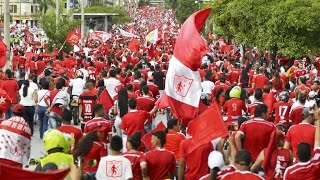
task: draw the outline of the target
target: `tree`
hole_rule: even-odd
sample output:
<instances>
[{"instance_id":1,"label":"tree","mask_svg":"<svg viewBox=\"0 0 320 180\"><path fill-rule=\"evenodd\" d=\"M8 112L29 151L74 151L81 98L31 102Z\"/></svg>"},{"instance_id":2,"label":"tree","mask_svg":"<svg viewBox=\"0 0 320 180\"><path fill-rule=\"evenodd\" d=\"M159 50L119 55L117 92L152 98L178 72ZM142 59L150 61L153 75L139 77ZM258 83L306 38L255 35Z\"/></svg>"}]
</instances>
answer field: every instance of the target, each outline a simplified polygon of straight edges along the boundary
<instances>
[{"instance_id":1,"label":"tree","mask_svg":"<svg viewBox=\"0 0 320 180\"><path fill-rule=\"evenodd\" d=\"M318 36L320 29L320 14L318 13L320 9L320 2L316 0L240 0L214 0L206 6L212 7L212 15L210 19L214 25L216 34L225 36L228 38L233 38L239 43L247 45L256 46L262 50L270 50L277 51L288 56L300 56L313 54L319 51L320 38L313 38Z\"/></svg>"},{"instance_id":2,"label":"tree","mask_svg":"<svg viewBox=\"0 0 320 180\"><path fill-rule=\"evenodd\" d=\"M63 44L70 30L74 29L75 28L79 25L80 25L80 21L76 20L70 20L69 16L63 16L61 17L58 25L56 23L56 17L55 12L53 9L49 9L47 12L40 17L40 21L41 25L45 32L49 40L48 41L49 50L51 50L55 47L60 48ZM64 47L64 51L68 52L71 50L71 46L67 43ZM60 28L55 28L58 26Z\"/></svg>"},{"instance_id":3,"label":"tree","mask_svg":"<svg viewBox=\"0 0 320 180\"><path fill-rule=\"evenodd\" d=\"M169 8L174 10L177 9L178 5L178 1L177 3L178 0L165 0L165 4L164 2L166 8Z\"/></svg>"},{"instance_id":4,"label":"tree","mask_svg":"<svg viewBox=\"0 0 320 180\"><path fill-rule=\"evenodd\" d=\"M176 11L175 16L179 23L181 24L193 13L199 10L200 9L199 0L197 2L197 4L195 0L178 0L178 7Z\"/></svg>"},{"instance_id":5,"label":"tree","mask_svg":"<svg viewBox=\"0 0 320 180\"><path fill-rule=\"evenodd\" d=\"M148 0L140 0L138 1L138 5L139 7L143 6L150 5L150 1Z\"/></svg>"}]
</instances>

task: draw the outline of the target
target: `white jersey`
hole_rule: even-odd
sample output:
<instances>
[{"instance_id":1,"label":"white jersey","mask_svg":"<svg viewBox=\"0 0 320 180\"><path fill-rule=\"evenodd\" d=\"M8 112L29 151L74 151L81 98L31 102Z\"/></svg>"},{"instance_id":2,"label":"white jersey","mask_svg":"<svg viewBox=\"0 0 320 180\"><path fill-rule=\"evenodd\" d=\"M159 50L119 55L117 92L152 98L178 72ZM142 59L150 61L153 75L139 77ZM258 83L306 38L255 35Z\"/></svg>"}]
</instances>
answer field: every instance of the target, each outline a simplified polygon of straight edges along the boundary
<instances>
[{"instance_id":1,"label":"white jersey","mask_svg":"<svg viewBox=\"0 0 320 180\"><path fill-rule=\"evenodd\" d=\"M121 156L117 156L110 155L103 157L102 157L99 163L98 169L96 173L96 179L99 180L127 180L132 178L133 177L132 172L131 165L130 161L126 158Z\"/></svg>"},{"instance_id":2,"label":"white jersey","mask_svg":"<svg viewBox=\"0 0 320 180\"><path fill-rule=\"evenodd\" d=\"M68 85L72 86L72 96L80 96L80 95L83 91L85 87L85 83L86 83L83 79L79 78L75 78L77 79L72 79L70 80L70 84Z\"/></svg>"}]
</instances>

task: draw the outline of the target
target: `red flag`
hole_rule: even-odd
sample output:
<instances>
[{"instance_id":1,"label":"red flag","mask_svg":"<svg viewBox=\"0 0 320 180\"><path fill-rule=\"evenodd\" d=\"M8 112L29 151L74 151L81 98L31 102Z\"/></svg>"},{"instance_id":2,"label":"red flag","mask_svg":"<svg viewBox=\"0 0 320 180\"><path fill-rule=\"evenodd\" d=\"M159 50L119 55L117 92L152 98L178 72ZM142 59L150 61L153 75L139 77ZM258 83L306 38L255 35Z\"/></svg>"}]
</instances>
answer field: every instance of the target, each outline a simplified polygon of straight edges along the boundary
<instances>
[{"instance_id":1,"label":"red flag","mask_svg":"<svg viewBox=\"0 0 320 180\"><path fill-rule=\"evenodd\" d=\"M233 48L233 46L229 45L222 45L221 48L221 52L230 52Z\"/></svg>"},{"instance_id":2,"label":"red flag","mask_svg":"<svg viewBox=\"0 0 320 180\"><path fill-rule=\"evenodd\" d=\"M113 100L106 89L104 89L98 98L98 102L102 104L103 104L104 107L106 112L109 112L110 108L113 106L114 102Z\"/></svg>"},{"instance_id":3,"label":"red flag","mask_svg":"<svg viewBox=\"0 0 320 180\"><path fill-rule=\"evenodd\" d=\"M31 171L23 170L23 169L10 166L4 164L0 164L1 173L0 174L0 179L14 179L33 180L63 180L69 172L69 169L60 170L44 172Z\"/></svg>"},{"instance_id":4,"label":"red flag","mask_svg":"<svg viewBox=\"0 0 320 180\"><path fill-rule=\"evenodd\" d=\"M228 132L225 126L219 109L216 104L212 104L208 109L196 118L189 123L188 128L188 134L190 134L193 138L191 145L189 148L188 153L192 152L194 150L198 147L215 139L219 137L222 137L228 135Z\"/></svg>"},{"instance_id":5,"label":"red flag","mask_svg":"<svg viewBox=\"0 0 320 180\"><path fill-rule=\"evenodd\" d=\"M192 14L183 25L176 41L173 55L170 60L169 67L166 78L165 92L159 103L160 107L164 105L162 103L170 106L172 112L175 117L182 121L182 125L187 125L187 123L198 115L198 109L201 93L201 78L198 69L200 66L202 58L209 50L209 49L199 33L205 22L209 14L211 9L205 9Z\"/></svg>"},{"instance_id":6,"label":"red flag","mask_svg":"<svg viewBox=\"0 0 320 180\"><path fill-rule=\"evenodd\" d=\"M99 46L98 51L103 55L107 55L109 51L110 47L110 42L108 42Z\"/></svg>"},{"instance_id":7,"label":"red flag","mask_svg":"<svg viewBox=\"0 0 320 180\"><path fill-rule=\"evenodd\" d=\"M154 46L152 43L148 49L148 55L151 59L152 58L155 56L154 51Z\"/></svg>"},{"instance_id":8,"label":"red flag","mask_svg":"<svg viewBox=\"0 0 320 180\"><path fill-rule=\"evenodd\" d=\"M23 33L24 31L25 41L27 44L34 42L34 34L29 31L29 29L24 29Z\"/></svg>"},{"instance_id":9,"label":"red flag","mask_svg":"<svg viewBox=\"0 0 320 180\"><path fill-rule=\"evenodd\" d=\"M274 174L275 166L277 165L273 164L269 164L273 161L273 162L277 161L274 159L277 158L277 157L273 155L274 154L272 153L278 149L277 145L280 139L284 139L285 137L285 136L281 131L277 130L271 134L271 138L267 148L265 150L264 160L263 161L262 166L264 170L266 175L273 174Z\"/></svg>"},{"instance_id":10,"label":"red flag","mask_svg":"<svg viewBox=\"0 0 320 180\"><path fill-rule=\"evenodd\" d=\"M152 133L158 131L165 130L166 128L162 121L156 126L156 128L152 130L146 134L145 134L141 140L148 149L151 150L152 148L151 140L152 136Z\"/></svg>"},{"instance_id":11,"label":"red flag","mask_svg":"<svg viewBox=\"0 0 320 180\"><path fill-rule=\"evenodd\" d=\"M0 67L3 68L5 66L6 62L6 52L7 46L2 42L4 41L0 40Z\"/></svg>"},{"instance_id":12,"label":"red flag","mask_svg":"<svg viewBox=\"0 0 320 180\"><path fill-rule=\"evenodd\" d=\"M70 44L74 45L78 44L81 38L81 34L79 34L74 31L70 31L68 34L68 36L66 38L66 42L70 43Z\"/></svg>"},{"instance_id":13,"label":"red flag","mask_svg":"<svg viewBox=\"0 0 320 180\"><path fill-rule=\"evenodd\" d=\"M136 52L135 53L139 51L140 43L137 39L133 38L132 40L128 45L128 50L129 48L132 52Z\"/></svg>"}]
</instances>

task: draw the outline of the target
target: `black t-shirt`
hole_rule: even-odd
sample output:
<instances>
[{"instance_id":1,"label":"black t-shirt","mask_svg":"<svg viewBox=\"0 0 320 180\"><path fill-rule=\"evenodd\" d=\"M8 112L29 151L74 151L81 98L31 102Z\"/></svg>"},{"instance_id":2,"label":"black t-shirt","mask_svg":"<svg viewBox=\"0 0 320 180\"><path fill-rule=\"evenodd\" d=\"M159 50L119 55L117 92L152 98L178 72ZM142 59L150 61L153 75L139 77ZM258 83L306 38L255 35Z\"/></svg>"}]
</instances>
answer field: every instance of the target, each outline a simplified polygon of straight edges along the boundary
<instances>
[{"instance_id":1,"label":"black t-shirt","mask_svg":"<svg viewBox=\"0 0 320 180\"><path fill-rule=\"evenodd\" d=\"M164 88L164 73L161 71L156 71L154 73L153 71L154 83L155 84L159 87L159 90L163 90Z\"/></svg>"}]
</instances>

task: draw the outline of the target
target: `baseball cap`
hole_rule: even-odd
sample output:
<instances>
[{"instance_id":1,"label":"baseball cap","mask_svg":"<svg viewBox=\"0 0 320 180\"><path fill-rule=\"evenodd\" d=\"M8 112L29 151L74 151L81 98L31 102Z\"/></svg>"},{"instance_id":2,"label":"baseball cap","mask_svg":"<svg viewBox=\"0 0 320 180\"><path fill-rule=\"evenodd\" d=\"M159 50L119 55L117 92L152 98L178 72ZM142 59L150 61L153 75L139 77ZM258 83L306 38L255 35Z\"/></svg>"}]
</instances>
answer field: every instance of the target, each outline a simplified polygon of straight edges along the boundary
<instances>
[{"instance_id":1,"label":"baseball cap","mask_svg":"<svg viewBox=\"0 0 320 180\"><path fill-rule=\"evenodd\" d=\"M216 167L221 168L224 166L224 162L222 153L218 151L213 151L209 154L208 161L208 165L210 169L212 169Z\"/></svg>"},{"instance_id":2,"label":"baseball cap","mask_svg":"<svg viewBox=\"0 0 320 180\"><path fill-rule=\"evenodd\" d=\"M294 60L294 65L298 65L299 64L299 60Z\"/></svg>"},{"instance_id":3,"label":"baseball cap","mask_svg":"<svg viewBox=\"0 0 320 180\"><path fill-rule=\"evenodd\" d=\"M25 107L23 105L19 104L15 104L13 107L13 112L16 113L24 113L25 111Z\"/></svg>"},{"instance_id":4,"label":"baseball cap","mask_svg":"<svg viewBox=\"0 0 320 180\"><path fill-rule=\"evenodd\" d=\"M102 125L101 123L97 122L98 123L93 123L88 125L88 133L91 132L95 132L93 131L100 132L104 131L108 128L107 127Z\"/></svg>"}]
</instances>

